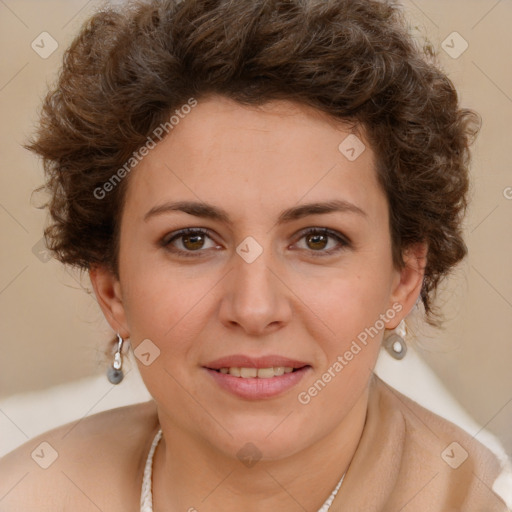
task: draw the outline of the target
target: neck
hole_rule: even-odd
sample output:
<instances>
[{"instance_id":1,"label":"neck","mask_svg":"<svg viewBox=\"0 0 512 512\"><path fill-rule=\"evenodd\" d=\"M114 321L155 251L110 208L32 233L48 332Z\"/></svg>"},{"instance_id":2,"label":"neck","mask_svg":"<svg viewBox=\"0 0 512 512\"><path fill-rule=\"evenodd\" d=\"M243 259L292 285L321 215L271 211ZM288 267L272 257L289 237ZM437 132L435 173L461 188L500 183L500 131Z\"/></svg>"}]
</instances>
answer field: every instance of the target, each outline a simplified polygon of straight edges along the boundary
<instances>
[{"instance_id":1,"label":"neck","mask_svg":"<svg viewBox=\"0 0 512 512\"><path fill-rule=\"evenodd\" d=\"M156 451L153 463L153 491L154 509L163 512L181 510L192 512L235 511L259 512L271 510L306 510L317 511L329 496L348 467L356 450L364 428L368 398L367 388L342 422L324 436L292 455L278 460L265 461L261 460L250 467L244 465L236 458L230 457L176 426L167 418L159 414L163 437Z\"/></svg>"}]
</instances>

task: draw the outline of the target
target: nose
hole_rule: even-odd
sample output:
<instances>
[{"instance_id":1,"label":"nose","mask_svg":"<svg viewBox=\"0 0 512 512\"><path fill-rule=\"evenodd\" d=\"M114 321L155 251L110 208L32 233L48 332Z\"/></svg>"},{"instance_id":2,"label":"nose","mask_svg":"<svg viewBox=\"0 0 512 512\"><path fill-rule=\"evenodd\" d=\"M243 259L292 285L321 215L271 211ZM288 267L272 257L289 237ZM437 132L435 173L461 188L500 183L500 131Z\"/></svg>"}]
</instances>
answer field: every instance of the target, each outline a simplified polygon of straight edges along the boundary
<instances>
[{"instance_id":1,"label":"nose","mask_svg":"<svg viewBox=\"0 0 512 512\"><path fill-rule=\"evenodd\" d=\"M292 308L290 298L291 294L279 272L279 266L265 250L255 261L249 263L237 254L233 256L233 267L226 277L221 305L219 313L221 322L229 328L241 328L247 335L259 336L271 333L281 328L291 320Z\"/></svg>"}]
</instances>

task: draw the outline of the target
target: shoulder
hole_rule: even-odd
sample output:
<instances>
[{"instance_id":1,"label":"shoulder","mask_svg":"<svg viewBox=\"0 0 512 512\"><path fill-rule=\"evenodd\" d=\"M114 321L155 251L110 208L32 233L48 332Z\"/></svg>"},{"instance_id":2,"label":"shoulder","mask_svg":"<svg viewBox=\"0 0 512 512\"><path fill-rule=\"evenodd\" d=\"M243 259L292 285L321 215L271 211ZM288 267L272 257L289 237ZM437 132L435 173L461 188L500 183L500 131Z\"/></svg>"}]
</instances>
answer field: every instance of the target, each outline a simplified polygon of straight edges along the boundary
<instances>
[{"instance_id":1,"label":"shoulder","mask_svg":"<svg viewBox=\"0 0 512 512\"><path fill-rule=\"evenodd\" d=\"M51 430L32 439L0 459L0 510L7 512L25 510L51 511L72 509L78 512L88 510L137 510L144 464L154 433L159 429L155 402L149 401L96 414Z\"/></svg>"},{"instance_id":2,"label":"shoulder","mask_svg":"<svg viewBox=\"0 0 512 512\"><path fill-rule=\"evenodd\" d=\"M392 410L395 421L403 426L403 448L401 466L407 474L402 477L412 480L416 479L426 481L433 480L422 494L432 493L432 500L441 499L448 503L453 503L462 510L478 510L487 506L486 510L505 510L503 501L491 490L502 469L501 465L495 454L463 429L423 407L377 378L376 389L380 406L388 410Z\"/></svg>"}]
</instances>

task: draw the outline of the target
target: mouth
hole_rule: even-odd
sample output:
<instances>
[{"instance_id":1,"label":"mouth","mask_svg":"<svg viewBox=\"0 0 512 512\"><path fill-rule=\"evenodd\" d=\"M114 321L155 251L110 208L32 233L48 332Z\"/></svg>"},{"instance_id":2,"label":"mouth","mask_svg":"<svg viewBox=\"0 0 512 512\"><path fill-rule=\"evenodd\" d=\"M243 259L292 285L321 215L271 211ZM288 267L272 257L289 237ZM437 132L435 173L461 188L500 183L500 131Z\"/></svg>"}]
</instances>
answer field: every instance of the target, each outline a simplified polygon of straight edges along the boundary
<instances>
[{"instance_id":1,"label":"mouth","mask_svg":"<svg viewBox=\"0 0 512 512\"><path fill-rule=\"evenodd\" d=\"M221 389L240 398L251 400L265 399L275 397L296 386L303 377L312 370L312 366L303 361L294 360L280 356L275 355L253 358L241 355L236 355L215 360L203 366L203 367Z\"/></svg>"},{"instance_id":2,"label":"mouth","mask_svg":"<svg viewBox=\"0 0 512 512\"><path fill-rule=\"evenodd\" d=\"M264 368L246 367L223 367L218 369L208 368L209 369L225 375L230 375L236 377L245 379L250 378L267 379L280 376L298 371L309 366L310 365L305 365L305 366L298 368L280 366Z\"/></svg>"}]
</instances>

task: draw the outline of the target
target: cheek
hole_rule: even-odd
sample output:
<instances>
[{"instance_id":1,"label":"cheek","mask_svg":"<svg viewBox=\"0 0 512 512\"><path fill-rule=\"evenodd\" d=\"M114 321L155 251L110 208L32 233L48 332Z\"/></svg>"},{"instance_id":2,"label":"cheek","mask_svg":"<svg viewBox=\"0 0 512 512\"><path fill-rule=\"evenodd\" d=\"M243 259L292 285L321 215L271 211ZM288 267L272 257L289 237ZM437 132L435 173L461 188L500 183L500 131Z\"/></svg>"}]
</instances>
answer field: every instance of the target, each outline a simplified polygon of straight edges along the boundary
<instances>
[{"instance_id":1,"label":"cheek","mask_svg":"<svg viewBox=\"0 0 512 512\"><path fill-rule=\"evenodd\" d=\"M148 367L138 363L140 372L149 390L155 393L163 384L174 386L170 373L181 382L185 381L187 372L196 365L202 346L201 340L208 338L208 324L216 313L215 307L219 300L218 291L222 275L211 269L200 272L196 266L180 267L171 264L164 258L154 258L133 252L131 258L125 258L124 265L123 295L131 345L136 355L138 345L144 340L148 339L155 344L159 351L158 359ZM179 392L179 387L174 390Z\"/></svg>"},{"instance_id":2,"label":"cheek","mask_svg":"<svg viewBox=\"0 0 512 512\"><path fill-rule=\"evenodd\" d=\"M364 277L354 276L332 281L327 290L316 303L315 310L321 312L329 328L323 330L323 336L316 336L316 341L322 353L321 362L313 376L300 387L297 397L299 413L307 417L307 427L310 432L325 434L331 426L340 422L357 403L368 384L379 353L382 336L381 314L385 313L387 305L384 281L377 282L369 276ZM311 322L318 327L320 321L310 314Z\"/></svg>"},{"instance_id":3,"label":"cheek","mask_svg":"<svg viewBox=\"0 0 512 512\"><path fill-rule=\"evenodd\" d=\"M382 315L386 315L389 299L389 282L392 276L386 270L384 265L376 266L369 272L369 266L350 273L329 281L323 293L310 287L306 301L316 301L312 308L327 327L323 336L316 336L317 343L321 344L321 349L323 354L319 371L329 382L328 389L317 402L326 403L330 400L339 400L339 394L347 389L362 390L366 384L375 364L380 348L384 326ZM320 322L314 315L310 315L312 325L318 326Z\"/></svg>"},{"instance_id":4,"label":"cheek","mask_svg":"<svg viewBox=\"0 0 512 512\"><path fill-rule=\"evenodd\" d=\"M206 322L212 311L206 309L212 302L207 300L212 287L200 282L193 283L184 283L178 280L169 281L163 278L161 272L153 273L144 270L135 278L129 280L129 291L126 295L127 309L127 319L130 330L130 342L137 360L139 371L151 395L161 403L165 403L170 397L184 409L190 405L187 401L187 393L183 393L184 384L190 392L195 393L190 381L190 370L192 365L197 364L199 346L198 342L204 334ZM137 355L148 351L157 355L148 365Z\"/></svg>"},{"instance_id":5,"label":"cheek","mask_svg":"<svg viewBox=\"0 0 512 512\"><path fill-rule=\"evenodd\" d=\"M201 322L208 296L212 290L213 284L209 280L197 279L193 281L183 279L176 275L167 275L156 268L152 270L145 270L135 273L127 280L124 292L127 320L131 330L132 336L136 339L152 337L160 342L165 343L169 338L179 342L184 339L184 327L189 338L195 329L200 330Z\"/></svg>"},{"instance_id":6,"label":"cheek","mask_svg":"<svg viewBox=\"0 0 512 512\"><path fill-rule=\"evenodd\" d=\"M334 336L343 335L344 340L348 336L354 337L362 330L373 325L388 305L390 288L390 276L382 269L375 268L374 273L367 270L351 271L324 281L320 287L310 286L304 289L304 302L310 304L313 311L318 313L319 319L323 321Z\"/></svg>"}]
</instances>

